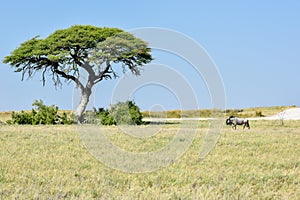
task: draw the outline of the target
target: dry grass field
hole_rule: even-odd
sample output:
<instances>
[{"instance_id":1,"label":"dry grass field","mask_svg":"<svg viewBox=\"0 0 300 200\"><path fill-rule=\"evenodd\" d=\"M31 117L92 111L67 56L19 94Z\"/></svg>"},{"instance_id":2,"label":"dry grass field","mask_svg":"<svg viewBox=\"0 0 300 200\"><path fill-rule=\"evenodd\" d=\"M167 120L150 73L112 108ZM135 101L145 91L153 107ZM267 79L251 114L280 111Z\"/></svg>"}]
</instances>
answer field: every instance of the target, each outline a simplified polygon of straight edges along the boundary
<instances>
[{"instance_id":1,"label":"dry grass field","mask_svg":"<svg viewBox=\"0 0 300 200\"><path fill-rule=\"evenodd\" d=\"M200 162L198 158L203 139L209 127L208 122L201 121L197 130L196 136L192 144L180 159L176 160L173 164L160 170L147 173L128 173L110 168L93 157L84 146L79 138L75 125L65 126L18 126L0 125L0 193L1 199L299 199L300 195L300 121L286 121L285 126L281 126L279 121L251 121L251 130L243 130L240 126L235 132L229 127L223 127L220 137L213 151ZM150 138L136 138L122 133L118 127L98 127L103 129L108 139L113 143L128 151L140 152L162 148L171 141L181 124L171 123L163 126L160 132Z\"/></svg>"},{"instance_id":2,"label":"dry grass field","mask_svg":"<svg viewBox=\"0 0 300 200\"><path fill-rule=\"evenodd\" d=\"M249 118L250 117L256 117L267 116L271 116L281 112L284 110L291 108L295 108L297 106L273 106L271 107L257 107L253 108L237 109L227 109L226 112L226 116L234 115L236 116ZM148 111L144 111L143 113L144 117L150 118L148 117L159 118L161 117L166 118L181 118L179 117L188 118L197 118L201 117L203 118L210 117L213 110L209 109L204 109L200 110L171 110L163 112Z\"/></svg>"}]
</instances>

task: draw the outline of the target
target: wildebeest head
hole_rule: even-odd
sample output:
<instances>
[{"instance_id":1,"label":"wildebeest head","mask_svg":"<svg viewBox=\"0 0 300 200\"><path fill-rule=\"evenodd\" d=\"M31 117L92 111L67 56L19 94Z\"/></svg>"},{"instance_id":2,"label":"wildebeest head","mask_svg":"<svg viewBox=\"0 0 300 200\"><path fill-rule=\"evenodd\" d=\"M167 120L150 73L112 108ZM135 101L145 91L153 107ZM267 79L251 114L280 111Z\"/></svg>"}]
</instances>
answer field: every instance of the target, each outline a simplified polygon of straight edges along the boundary
<instances>
[{"instance_id":1,"label":"wildebeest head","mask_svg":"<svg viewBox=\"0 0 300 200\"><path fill-rule=\"evenodd\" d=\"M231 125L232 123L233 122L229 119L226 120L226 125Z\"/></svg>"},{"instance_id":2,"label":"wildebeest head","mask_svg":"<svg viewBox=\"0 0 300 200\"><path fill-rule=\"evenodd\" d=\"M233 116L230 116L226 121L226 125L232 125L233 123L233 119L237 117Z\"/></svg>"}]
</instances>

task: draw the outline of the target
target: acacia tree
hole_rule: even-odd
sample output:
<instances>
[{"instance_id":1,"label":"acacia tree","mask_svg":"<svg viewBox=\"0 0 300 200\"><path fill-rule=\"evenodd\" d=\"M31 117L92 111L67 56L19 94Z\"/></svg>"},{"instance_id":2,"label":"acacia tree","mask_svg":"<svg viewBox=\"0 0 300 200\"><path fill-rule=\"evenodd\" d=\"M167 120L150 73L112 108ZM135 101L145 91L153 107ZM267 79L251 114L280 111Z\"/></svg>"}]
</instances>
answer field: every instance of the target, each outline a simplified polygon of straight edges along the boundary
<instances>
[{"instance_id":1,"label":"acacia tree","mask_svg":"<svg viewBox=\"0 0 300 200\"><path fill-rule=\"evenodd\" d=\"M33 38L23 43L8 56L6 56L3 62L8 64L15 68L15 72L22 72L22 80L33 77L37 72L41 72L42 81L45 86L46 76L50 75L54 83L55 87L61 86L64 79L67 82L74 82L81 92L81 97L80 102L75 111L75 113L80 123L83 118L83 114L89 101L93 86L103 80L117 78L118 76L116 68L118 66L122 67L124 74L128 69L135 75L139 75L142 65L149 63L152 59L151 54L151 50L144 41L136 37L129 33L117 28L104 28L87 25L76 25L66 29L56 31L44 39L39 38L39 36ZM81 70L87 71L87 81L80 80Z\"/></svg>"}]
</instances>

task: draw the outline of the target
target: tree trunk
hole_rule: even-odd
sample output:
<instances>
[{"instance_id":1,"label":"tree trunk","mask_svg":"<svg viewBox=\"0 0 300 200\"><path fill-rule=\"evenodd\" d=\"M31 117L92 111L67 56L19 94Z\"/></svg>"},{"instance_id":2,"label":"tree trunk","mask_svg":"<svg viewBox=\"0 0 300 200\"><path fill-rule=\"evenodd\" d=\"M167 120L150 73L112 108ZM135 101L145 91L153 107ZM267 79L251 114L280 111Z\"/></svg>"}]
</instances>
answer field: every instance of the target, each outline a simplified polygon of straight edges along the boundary
<instances>
[{"instance_id":1,"label":"tree trunk","mask_svg":"<svg viewBox=\"0 0 300 200\"><path fill-rule=\"evenodd\" d=\"M82 91L81 92L81 97L80 102L78 106L75 111L75 115L77 116L78 123L82 123L84 119L83 116L83 114L89 101L90 96L91 94L92 93L90 88L86 88Z\"/></svg>"}]
</instances>

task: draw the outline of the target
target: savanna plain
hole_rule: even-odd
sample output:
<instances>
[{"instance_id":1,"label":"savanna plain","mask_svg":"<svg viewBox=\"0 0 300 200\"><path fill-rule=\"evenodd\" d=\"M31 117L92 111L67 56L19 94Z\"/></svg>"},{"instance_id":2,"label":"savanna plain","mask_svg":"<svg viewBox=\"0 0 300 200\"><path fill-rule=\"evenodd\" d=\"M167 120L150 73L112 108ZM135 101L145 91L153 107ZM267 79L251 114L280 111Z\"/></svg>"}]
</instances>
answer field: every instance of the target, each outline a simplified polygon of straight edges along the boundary
<instances>
[{"instance_id":1,"label":"savanna plain","mask_svg":"<svg viewBox=\"0 0 300 200\"><path fill-rule=\"evenodd\" d=\"M91 155L80 139L76 125L33 126L9 125L0 125L0 199L300 199L300 121L286 121L282 126L279 120L270 121L258 120L250 122L251 130L239 128L234 130L224 124L221 130L219 139L213 149L203 160L199 160L199 153L205 136L209 128L209 121L190 121L190 126L184 126L184 129L194 129L197 122L196 134L192 143L182 156L174 161L171 165L151 172L137 173L129 173L108 167ZM139 152L156 151L164 147L171 142L181 126L180 122L152 125L154 129L160 126L157 133L150 137L134 137L123 133L119 127L98 127L105 132L106 138L117 146L129 152ZM138 128L143 132L143 126ZM137 129L133 125L131 129Z\"/></svg>"}]
</instances>

